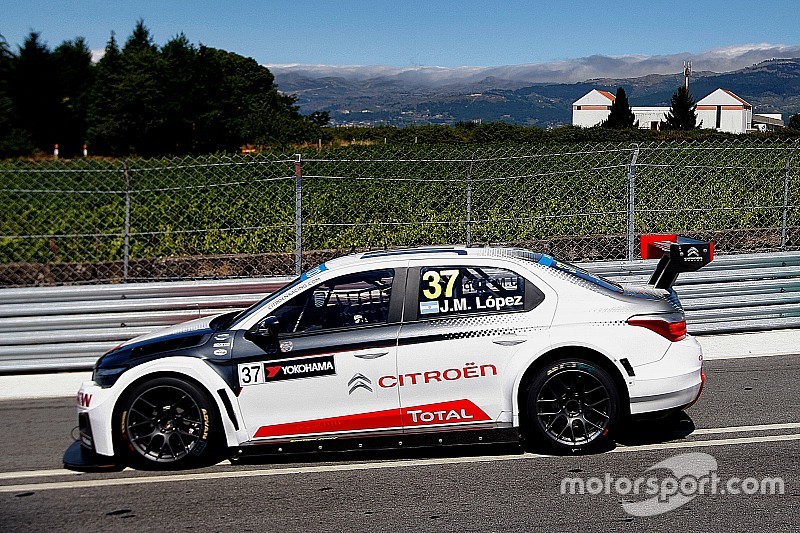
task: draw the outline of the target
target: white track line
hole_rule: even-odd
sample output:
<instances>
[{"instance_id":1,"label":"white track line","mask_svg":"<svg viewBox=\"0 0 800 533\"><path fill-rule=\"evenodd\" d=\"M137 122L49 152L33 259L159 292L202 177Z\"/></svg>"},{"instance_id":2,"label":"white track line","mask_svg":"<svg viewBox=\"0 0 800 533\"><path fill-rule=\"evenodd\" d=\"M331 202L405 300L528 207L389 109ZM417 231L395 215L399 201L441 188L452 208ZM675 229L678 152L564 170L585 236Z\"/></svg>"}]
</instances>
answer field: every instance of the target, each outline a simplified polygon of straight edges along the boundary
<instances>
[{"instance_id":1,"label":"white track line","mask_svg":"<svg viewBox=\"0 0 800 533\"><path fill-rule=\"evenodd\" d=\"M347 472L433 466L442 465L498 462L528 460L540 458L553 458L549 456L526 453L522 455L502 456L487 456L391 461L372 463L327 465L295 468L283 468L206 472L202 473L172 474L151 476L68 481L10 485L0 486L0 493L21 492L30 492L61 489L81 489L172 482L261 477L339 472ZM626 453L630 452L750 444L800 440L800 433L787 435L768 435L738 438L675 442L614 448L611 453Z\"/></svg>"},{"instance_id":2,"label":"white track line","mask_svg":"<svg viewBox=\"0 0 800 533\"><path fill-rule=\"evenodd\" d=\"M696 429L685 437L691 437L697 435L707 435L733 433L759 432L764 431L800 429L800 422L794 423L768 424L744 426L735 426L712 428L702 428ZM53 477L84 474L86 473L65 469L50 469L48 470L32 470L22 471L0 472L0 481L5 480L44 477ZM126 468L122 472L130 472L134 469ZM708 441L691 441L693 443L706 442ZM627 448L638 449L637 446L626 447ZM230 461L224 461L224 464L230 465ZM536 456L533 454L526 454L530 456Z\"/></svg>"},{"instance_id":3,"label":"white track line","mask_svg":"<svg viewBox=\"0 0 800 533\"><path fill-rule=\"evenodd\" d=\"M686 436L731 433L759 431L781 430L790 429L800 429L800 423L784 423L782 424L768 424L748 426L740 426L713 428L705 428L695 429L692 433Z\"/></svg>"},{"instance_id":4,"label":"white track line","mask_svg":"<svg viewBox=\"0 0 800 533\"><path fill-rule=\"evenodd\" d=\"M0 472L0 480L11 479L60 476L81 474L83 472L79 472L65 469L53 469L51 470L34 470L22 471Z\"/></svg>"}]
</instances>

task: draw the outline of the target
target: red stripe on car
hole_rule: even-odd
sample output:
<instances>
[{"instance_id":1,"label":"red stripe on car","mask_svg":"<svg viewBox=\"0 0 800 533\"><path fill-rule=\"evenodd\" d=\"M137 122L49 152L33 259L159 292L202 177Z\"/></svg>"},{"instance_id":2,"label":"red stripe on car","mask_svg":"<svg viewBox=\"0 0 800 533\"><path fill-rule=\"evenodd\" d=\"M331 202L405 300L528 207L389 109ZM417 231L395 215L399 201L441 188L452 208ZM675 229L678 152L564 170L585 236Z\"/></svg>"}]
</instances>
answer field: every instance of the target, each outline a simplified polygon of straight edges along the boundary
<instances>
[{"instance_id":1,"label":"red stripe on car","mask_svg":"<svg viewBox=\"0 0 800 533\"><path fill-rule=\"evenodd\" d=\"M491 421L490 417L470 400L463 399L454 401L363 413L305 421L263 426L256 431L254 438L264 438L281 436L391 428L428 426L435 425Z\"/></svg>"}]
</instances>

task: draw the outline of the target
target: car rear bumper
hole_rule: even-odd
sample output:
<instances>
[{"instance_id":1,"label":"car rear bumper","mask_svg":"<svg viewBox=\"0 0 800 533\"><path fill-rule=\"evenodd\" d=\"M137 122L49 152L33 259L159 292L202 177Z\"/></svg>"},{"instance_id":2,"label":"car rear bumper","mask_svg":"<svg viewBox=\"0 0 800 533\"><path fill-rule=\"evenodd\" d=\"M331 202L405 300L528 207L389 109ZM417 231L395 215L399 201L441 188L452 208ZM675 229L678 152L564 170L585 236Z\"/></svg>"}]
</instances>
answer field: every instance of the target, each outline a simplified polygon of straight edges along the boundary
<instances>
[{"instance_id":1,"label":"car rear bumper","mask_svg":"<svg viewBox=\"0 0 800 533\"><path fill-rule=\"evenodd\" d=\"M698 342L690 335L684 339L671 344L664 357L656 362L634 367L635 375L634 381L629 387L631 402L631 414L635 415L662 411L689 406L697 399L702 389L704 378L702 371L702 350Z\"/></svg>"}]
</instances>

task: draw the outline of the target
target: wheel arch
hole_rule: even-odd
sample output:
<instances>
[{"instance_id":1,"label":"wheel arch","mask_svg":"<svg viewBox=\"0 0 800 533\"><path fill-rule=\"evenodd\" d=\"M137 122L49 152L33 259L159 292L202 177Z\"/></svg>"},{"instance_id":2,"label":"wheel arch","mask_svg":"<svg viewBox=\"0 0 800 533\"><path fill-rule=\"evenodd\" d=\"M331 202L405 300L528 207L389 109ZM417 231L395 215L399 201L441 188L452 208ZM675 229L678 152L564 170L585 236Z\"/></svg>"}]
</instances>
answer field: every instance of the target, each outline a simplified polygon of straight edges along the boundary
<instances>
[{"instance_id":1,"label":"wheel arch","mask_svg":"<svg viewBox=\"0 0 800 533\"><path fill-rule=\"evenodd\" d=\"M630 397L627 384L621 370L612 358L596 349L590 347L577 345L568 345L554 348L542 354L530 362L518 381L514 389L514 417L521 429L526 422L526 416L527 404L526 397L529 386L538 372L547 365L559 359L581 358L597 364L607 371L612 378L620 396L622 420L627 419L630 415Z\"/></svg>"},{"instance_id":2,"label":"wheel arch","mask_svg":"<svg viewBox=\"0 0 800 533\"><path fill-rule=\"evenodd\" d=\"M120 411L122 405L128 398L132 390L146 382L161 378L172 378L188 382L206 394L214 408L214 414L221 427L220 443L230 447L238 445L235 433L234 422L230 417L231 413L235 416L236 407L233 407L233 412L229 413L220 395L200 379L194 376L174 370L156 369L150 372L142 374L127 384L117 397L111 417L112 427L119 423ZM112 440L116 451L119 437L118 432L112 429Z\"/></svg>"}]
</instances>

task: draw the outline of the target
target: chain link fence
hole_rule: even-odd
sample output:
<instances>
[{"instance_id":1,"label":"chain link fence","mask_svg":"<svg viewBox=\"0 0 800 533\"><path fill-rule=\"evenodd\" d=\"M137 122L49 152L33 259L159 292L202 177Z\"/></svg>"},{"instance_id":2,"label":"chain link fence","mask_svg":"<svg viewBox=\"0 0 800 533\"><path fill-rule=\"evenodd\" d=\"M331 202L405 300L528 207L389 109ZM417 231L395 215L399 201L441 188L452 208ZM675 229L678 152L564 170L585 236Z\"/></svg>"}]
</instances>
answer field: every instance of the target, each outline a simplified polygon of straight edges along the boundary
<instances>
[{"instance_id":1,"label":"chain link fence","mask_svg":"<svg viewBox=\"0 0 800 533\"><path fill-rule=\"evenodd\" d=\"M291 155L213 156L164 160L97 160L0 162L0 286L292 275L323 261L356 250L437 244L501 244L527 247L573 261L635 259L638 255L638 233L675 232L716 241L719 254L800 249L800 159L797 142L744 138L724 140L633 144L596 143L583 145L435 146L415 145L396 150L382 146L361 146Z\"/></svg>"}]
</instances>

